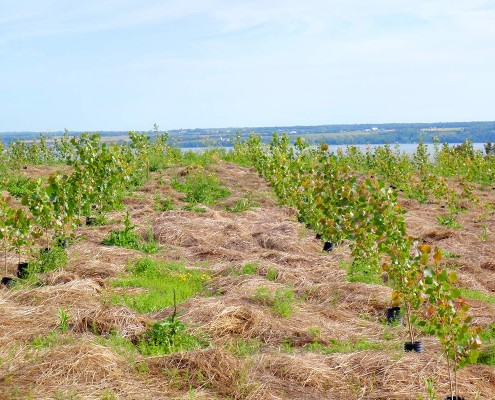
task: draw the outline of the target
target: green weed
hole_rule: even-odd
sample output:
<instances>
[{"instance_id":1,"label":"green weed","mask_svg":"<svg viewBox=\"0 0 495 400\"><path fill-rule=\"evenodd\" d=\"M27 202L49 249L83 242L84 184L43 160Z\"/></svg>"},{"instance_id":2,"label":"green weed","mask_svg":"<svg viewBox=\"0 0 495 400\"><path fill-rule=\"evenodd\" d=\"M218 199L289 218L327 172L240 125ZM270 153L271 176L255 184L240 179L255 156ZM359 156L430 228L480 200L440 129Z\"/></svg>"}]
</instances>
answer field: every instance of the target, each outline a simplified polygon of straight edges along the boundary
<instances>
[{"instance_id":1,"label":"green weed","mask_svg":"<svg viewBox=\"0 0 495 400\"><path fill-rule=\"evenodd\" d=\"M142 237L134 232L135 226L131 224L128 211L124 223L124 230L112 230L110 233L108 238L102 240L102 244L116 246L143 251L148 254L155 254L158 250L158 246L154 239L153 234L148 231L148 241L143 241Z\"/></svg>"},{"instance_id":2,"label":"green weed","mask_svg":"<svg viewBox=\"0 0 495 400\"><path fill-rule=\"evenodd\" d=\"M35 256L33 260L29 262L29 267L27 271L27 276L24 277L30 279L35 278L36 274L44 273L62 268L67 264L68 259L67 254L64 249L56 246L50 249L43 249Z\"/></svg>"},{"instance_id":3,"label":"green weed","mask_svg":"<svg viewBox=\"0 0 495 400\"><path fill-rule=\"evenodd\" d=\"M186 332L186 327L174 313L164 321L154 323L146 333L144 339L138 343L137 347L141 354L150 356L157 355L168 354L184 350L188 350L208 346L208 341L194 336Z\"/></svg>"},{"instance_id":4,"label":"green weed","mask_svg":"<svg viewBox=\"0 0 495 400\"><path fill-rule=\"evenodd\" d=\"M457 229L463 228L461 227L463 226L459 224L456 219L456 216L452 214L448 214L450 215L439 215L437 216L437 220L438 224L452 228Z\"/></svg>"},{"instance_id":5,"label":"green weed","mask_svg":"<svg viewBox=\"0 0 495 400\"><path fill-rule=\"evenodd\" d=\"M29 187L34 181L21 175L17 175L12 177L5 182L2 186L13 196L17 198L22 198L22 197L31 193Z\"/></svg>"},{"instance_id":6,"label":"green weed","mask_svg":"<svg viewBox=\"0 0 495 400\"><path fill-rule=\"evenodd\" d=\"M270 281L274 281L277 279L278 275L278 271L274 267L270 266L271 267L268 267L266 274L266 279Z\"/></svg>"}]
</instances>

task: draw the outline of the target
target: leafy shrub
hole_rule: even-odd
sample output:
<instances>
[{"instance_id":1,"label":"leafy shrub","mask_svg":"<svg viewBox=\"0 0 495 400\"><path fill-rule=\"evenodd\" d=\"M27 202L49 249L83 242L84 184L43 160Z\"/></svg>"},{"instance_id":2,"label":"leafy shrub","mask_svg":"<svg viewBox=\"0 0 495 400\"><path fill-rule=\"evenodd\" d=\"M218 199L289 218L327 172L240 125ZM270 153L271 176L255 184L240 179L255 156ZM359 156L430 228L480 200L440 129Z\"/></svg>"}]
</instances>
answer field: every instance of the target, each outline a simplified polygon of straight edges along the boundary
<instances>
[{"instance_id":1,"label":"leafy shrub","mask_svg":"<svg viewBox=\"0 0 495 400\"><path fill-rule=\"evenodd\" d=\"M64 249L59 247L54 247L51 249L42 249L36 256L33 261L29 262L28 276L32 276L36 274L43 273L62 268L67 264L68 258L66 253Z\"/></svg>"},{"instance_id":2,"label":"leafy shrub","mask_svg":"<svg viewBox=\"0 0 495 400\"><path fill-rule=\"evenodd\" d=\"M137 347L143 355L155 355L168 354L184 350L188 350L207 346L208 344L206 340L194 336L186 332L186 327L174 313L164 321L154 323L146 332L142 341L138 343Z\"/></svg>"}]
</instances>

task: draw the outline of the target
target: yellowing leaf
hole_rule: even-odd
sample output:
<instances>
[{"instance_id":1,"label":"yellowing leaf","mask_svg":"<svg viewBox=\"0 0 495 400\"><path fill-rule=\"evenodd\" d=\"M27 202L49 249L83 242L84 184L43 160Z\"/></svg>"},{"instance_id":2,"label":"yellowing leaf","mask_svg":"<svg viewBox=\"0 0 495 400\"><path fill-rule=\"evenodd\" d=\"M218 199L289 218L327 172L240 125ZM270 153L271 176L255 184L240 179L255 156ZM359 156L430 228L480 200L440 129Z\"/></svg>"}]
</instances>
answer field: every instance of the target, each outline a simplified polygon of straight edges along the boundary
<instances>
[{"instance_id":1,"label":"yellowing leaf","mask_svg":"<svg viewBox=\"0 0 495 400\"><path fill-rule=\"evenodd\" d=\"M429 254L431 251L431 246L427 245L421 245L419 248L421 252L425 254L425 253Z\"/></svg>"},{"instance_id":2,"label":"yellowing leaf","mask_svg":"<svg viewBox=\"0 0 495 400\"><path fill-rule=\"evenodd\" d=\"M436 247L435 252L433 258L436 263L440 262L442 258L442 253L441 249L437 248Z\"/></svg>"}]
</instances>

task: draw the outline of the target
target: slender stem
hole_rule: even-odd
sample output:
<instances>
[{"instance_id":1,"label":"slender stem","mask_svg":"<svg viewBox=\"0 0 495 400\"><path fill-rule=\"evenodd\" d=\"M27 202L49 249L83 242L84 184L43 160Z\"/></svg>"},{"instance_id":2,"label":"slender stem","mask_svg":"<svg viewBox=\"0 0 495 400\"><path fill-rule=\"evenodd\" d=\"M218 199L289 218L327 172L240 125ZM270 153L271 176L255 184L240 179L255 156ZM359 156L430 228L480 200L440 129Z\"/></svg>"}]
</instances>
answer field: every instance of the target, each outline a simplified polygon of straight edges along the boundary
<instances>
[{"instance_id":1,"label":"slender stem","mask_svg":"<svg viewBox=\"0 0 495 400\"><path fill-rule=\"evenodd\" d=\"M414 335L412 329L410 315L411 312L410 305L407 301L406 304L406 317L409 333L411 343L414 343Z\"/></svg>"},{"instance_id":2,"label":"slender stem","mask_svg":"<svg viewBox=\"0 0 495 400\"><path fill-rule=\"evenodd\" d=\"M454 394L452 381L451 370L450 359L447 350L445 350L445 353L447 361L449 378L450 390L451 398L453 398Z\"/></svg>"}]
</instances>

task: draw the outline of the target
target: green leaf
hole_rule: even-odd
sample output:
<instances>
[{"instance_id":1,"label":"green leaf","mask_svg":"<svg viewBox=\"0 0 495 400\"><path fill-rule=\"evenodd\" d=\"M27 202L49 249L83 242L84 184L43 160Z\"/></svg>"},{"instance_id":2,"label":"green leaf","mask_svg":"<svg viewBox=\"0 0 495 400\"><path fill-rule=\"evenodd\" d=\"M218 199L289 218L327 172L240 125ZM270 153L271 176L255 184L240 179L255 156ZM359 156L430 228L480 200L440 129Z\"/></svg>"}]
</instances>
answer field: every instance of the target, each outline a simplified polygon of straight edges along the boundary
<instances>
[{"instance_id":1,"label":"green leaf","mask_svg":"<svg viewBox=\"0 0 495 400\"><path fill-rule=\"evenodd\" d=\"M453 271L451 271L448 275L448 281L451 283L455 283L458 279L458 278L455 272Z\"/></svg>"}]
</instances>

